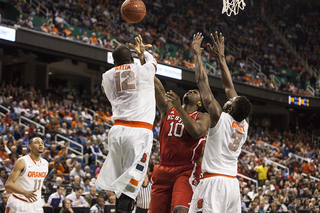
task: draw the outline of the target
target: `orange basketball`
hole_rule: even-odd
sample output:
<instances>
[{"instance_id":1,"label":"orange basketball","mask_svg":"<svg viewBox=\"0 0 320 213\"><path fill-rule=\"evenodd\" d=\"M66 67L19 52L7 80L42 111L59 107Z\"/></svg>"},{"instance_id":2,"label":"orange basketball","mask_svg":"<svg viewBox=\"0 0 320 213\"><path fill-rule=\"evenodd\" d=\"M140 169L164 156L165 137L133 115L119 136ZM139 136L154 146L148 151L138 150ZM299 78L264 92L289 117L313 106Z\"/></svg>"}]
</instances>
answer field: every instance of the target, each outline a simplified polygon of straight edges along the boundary
<instances>
[{"instance_id":1,"label":"orange basketball","mask_svg":"<svg viewBox=\"0 0 320 213\"><path fill-rule=\"evenodd\" d=\"M124 1L121 7L121 14L123 18L124 19L128 22L133 23L137 23L141 21L145 16L146 12L146 8L144 3L140 0L127 0L125 1Z\"/></svg>"}]
</instances>

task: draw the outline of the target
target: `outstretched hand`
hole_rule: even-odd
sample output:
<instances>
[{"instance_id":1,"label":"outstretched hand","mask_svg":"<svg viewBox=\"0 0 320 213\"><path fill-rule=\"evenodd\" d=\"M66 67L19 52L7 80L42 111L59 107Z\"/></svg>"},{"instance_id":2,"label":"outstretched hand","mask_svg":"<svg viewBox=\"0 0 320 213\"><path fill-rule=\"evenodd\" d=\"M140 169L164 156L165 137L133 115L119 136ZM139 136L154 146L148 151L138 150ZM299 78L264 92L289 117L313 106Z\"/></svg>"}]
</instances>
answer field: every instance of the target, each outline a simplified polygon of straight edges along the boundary
<instances>
[{"instance_id":1,"label":"outstretched hand","mask_svg":"<svg viewBox=\"0 0 320 213\"><path fill-rule=\"evenodd\" d=\"M219 35L219 37L217 31L215 33L210 35L211 39L212 39L213 45L212 45L209 43L207 43L208 48L210 52L214 55L218 57L220 56L224 56L225 45L224 44L224 38L221 32Z\"/></svg>"},{"instance_id":2,"label":"outstretched hand","mask_svg":"<svg viewBox=\"0 0 320 213\"><path fill-rule=\"evenodd\" d=\"M148 47L152 47L152 45L150 44L146 44L148 45L143 44L143 41L141 35L140 35L136 37L135 40L136 44L135 45L130 43L129 44L134 50L137 55L138 53L138 55L143 53Z\"/></svg>"},{"instance_id":3,"label":"outstretched hand","mask_svg":"<svg viewBox=\"0 0 320 213\"><path fill-rule=\"evenodd\" d=\"M195 55L203 53L202 52L203 48L201 48L201 44L203 39L202 33L201 33L197 32L199 33L193 35L192 49Z\"/></svg>"},{"instance_id":4,"label":"outstretched hand","mask_svg":"<svg viewBox=\"0 0 320 213\"><path fill-rule=\"evenodd\" d=\"M181 101L179 96L171 90L169 91L171 92L168 92L165 94L168 101L171 102L174 108L177 109L180 107L181 107Z\"/></svg>"}]
</instances>

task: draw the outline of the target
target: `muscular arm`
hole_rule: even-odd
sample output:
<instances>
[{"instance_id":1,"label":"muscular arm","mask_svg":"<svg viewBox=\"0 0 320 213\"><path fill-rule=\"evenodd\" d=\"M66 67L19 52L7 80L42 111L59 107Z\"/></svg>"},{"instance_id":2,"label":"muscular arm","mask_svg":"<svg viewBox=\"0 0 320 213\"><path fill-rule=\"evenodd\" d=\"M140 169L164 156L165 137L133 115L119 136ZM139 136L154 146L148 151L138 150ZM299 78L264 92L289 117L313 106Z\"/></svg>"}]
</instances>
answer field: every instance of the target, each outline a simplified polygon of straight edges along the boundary
<instances>
[{"instance_id":1,"label":"muscular arm","mask_svg":"<svg viewBox=\"0 0 320 213\"><path fill-rule=\"evenodd\" d=\"M172 104L168 102L167 101L165 95L165 91L163 86L160 80L155 76L154 78L155 94L156 101L156 105L161 114L161 121L163 118L172 107Z\"/></svg>"},{"instance_id":2,"label":"muscular arm","mask_svg":"<svg viewBox=\"0 0 320 213\"><path fill-rule=\"evenodd\" d=\"M220 32L219 37L217 31L213 34L215 35L211 34L211 38L213 43L213 46L210 45L212 44L208 44L210 50L212 54L216 56L221 70L221 79L224 90L228 99L238 96L234 88L234 84L233 84L231 75L229 69L228 69L224 53L225 47L224 42L224 38Z\"/></svg>"},{"instance_id":3,"label":"muscular arm","mask_svg":"<svg viewBox=\"0 0 320 213\"><path fill-rule=\"evenodd\" d=\"M33 193L37 190L32 191L28 191L24 190L21 186L17 186L15 183L21 173L25 167L25 163L23 159L21 158L19 159L18 159L13 168L5 185L5 189L17 194L21 194L25 196L28 200L32 202L36 201L36 195Z\"/></svg>"},{"instance_id":4,"label":"muscular arm","mask_svg":"<svg viewBox=\"0 0 320 213\"><path fill-rule=\"evenodd\" d=\"M14 184L18 178L20 174L23 170L25 166L25 164L24 160L20 158L21 159L18 159L13 168L12 171L9 176L7 181L6 182L5 186L6 190L12 191L13 193L22 194L26 191L21 188L22 187L17 186Z\"/></svg>"},{"instance_id":5,"label":"muscular arm","mask_svg":"<svg viewBox=\"0 0 320 213\"><path fill-rule=\"evenodd\" d=\"M219 66L221 70L221 79L223 87L225 91L226 95L228 99L238 96L234 88L234 84L233 84L231 75L229 70L227 66L226 60L224 54L218 56L218 60Z\"/></svg>"},{"instance_id":6,"label":"muscular arm","mask_svg":"<svg viewBox=\"0 0 320 213\"><path fill-rule=\"evenodd\" d=\"M182 106L174 108L178 111L180 117L182 120L185 128L188 133L195 139L199 138L203 136L207 133L210 123L210 119L208 114L206 113L200 113L196 121L192 119L182 107Z\"/></svg>"},{"instance_id":7,"label":"muscular arm","mask_svg":"<svg viewBox=\"0 0 320 213\"><path fill-rule=\"evenodd\" d=\"M201 34L196 34L198 35L194 36L192 46L195 53L195 72L196 82L200 92L203 103L208 112L210 116L211 124L210 123L210 128L214 127L218 121L222 112L222 109L220 105L216 100L213 95L208 81L208 77L202 62L201 55L202 50L200 46L202 39Z\"/></svg>"}]
</instances>

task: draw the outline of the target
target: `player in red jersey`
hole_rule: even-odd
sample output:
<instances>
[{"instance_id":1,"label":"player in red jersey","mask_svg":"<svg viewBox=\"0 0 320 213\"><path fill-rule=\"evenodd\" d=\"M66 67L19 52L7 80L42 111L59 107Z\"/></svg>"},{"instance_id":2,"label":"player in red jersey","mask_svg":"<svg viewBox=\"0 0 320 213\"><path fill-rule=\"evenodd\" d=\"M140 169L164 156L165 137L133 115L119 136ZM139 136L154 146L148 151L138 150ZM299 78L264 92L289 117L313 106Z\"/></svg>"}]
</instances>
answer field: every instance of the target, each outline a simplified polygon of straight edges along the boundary
<instances>
[{"instance_id":1,"label":"player in red jersey","mask_svg":"<svg viewBox=\"0 0 320 213\"><path fill-rule=\"evenodd\" d=\"M159 79L155 78L155 83L156 103L161 115L162 119L159 136L161 161L159 166L155 166L152 178L153 182L151 196L151 201L149 211L151 213L187 213L194 189L199 182L201 171L197 161L201 154L205 139L205 135L209 127L210 119L208 114L197 112L198 108L202 106L200 94L198 90L190 90L184 95L182 106L178 95L171 91L166 93Z\"/></svg>"}]
</instances>

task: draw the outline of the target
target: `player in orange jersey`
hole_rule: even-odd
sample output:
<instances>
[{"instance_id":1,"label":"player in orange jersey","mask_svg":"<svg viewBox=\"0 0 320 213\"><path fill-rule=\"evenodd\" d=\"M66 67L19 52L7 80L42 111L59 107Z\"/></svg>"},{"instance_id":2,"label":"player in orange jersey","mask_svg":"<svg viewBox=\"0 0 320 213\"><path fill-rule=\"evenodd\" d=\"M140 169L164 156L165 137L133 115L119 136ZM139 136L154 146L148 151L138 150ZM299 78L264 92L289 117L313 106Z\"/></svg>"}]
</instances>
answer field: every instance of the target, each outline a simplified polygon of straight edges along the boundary
<instances>
[{"instance_id":1,"label":"player in orange jersey","mask_svg":"<svg viewBox=\"0 0 320 213\"><path fill-rule=\"evenodd\" d=\"M48 162L44 159L40 157L41 154L44 150L44 143L41 138L37 137L31 139L29 143L29 147L31 154L22 157L18 159L14 166L12 171L5 185L5 189L14 193L9 198L7 204L6 213L12 213L10 212L19 213L43 213L41 197L41 191L44 180L48 172Z\"/></svg>"}]
</instances>

